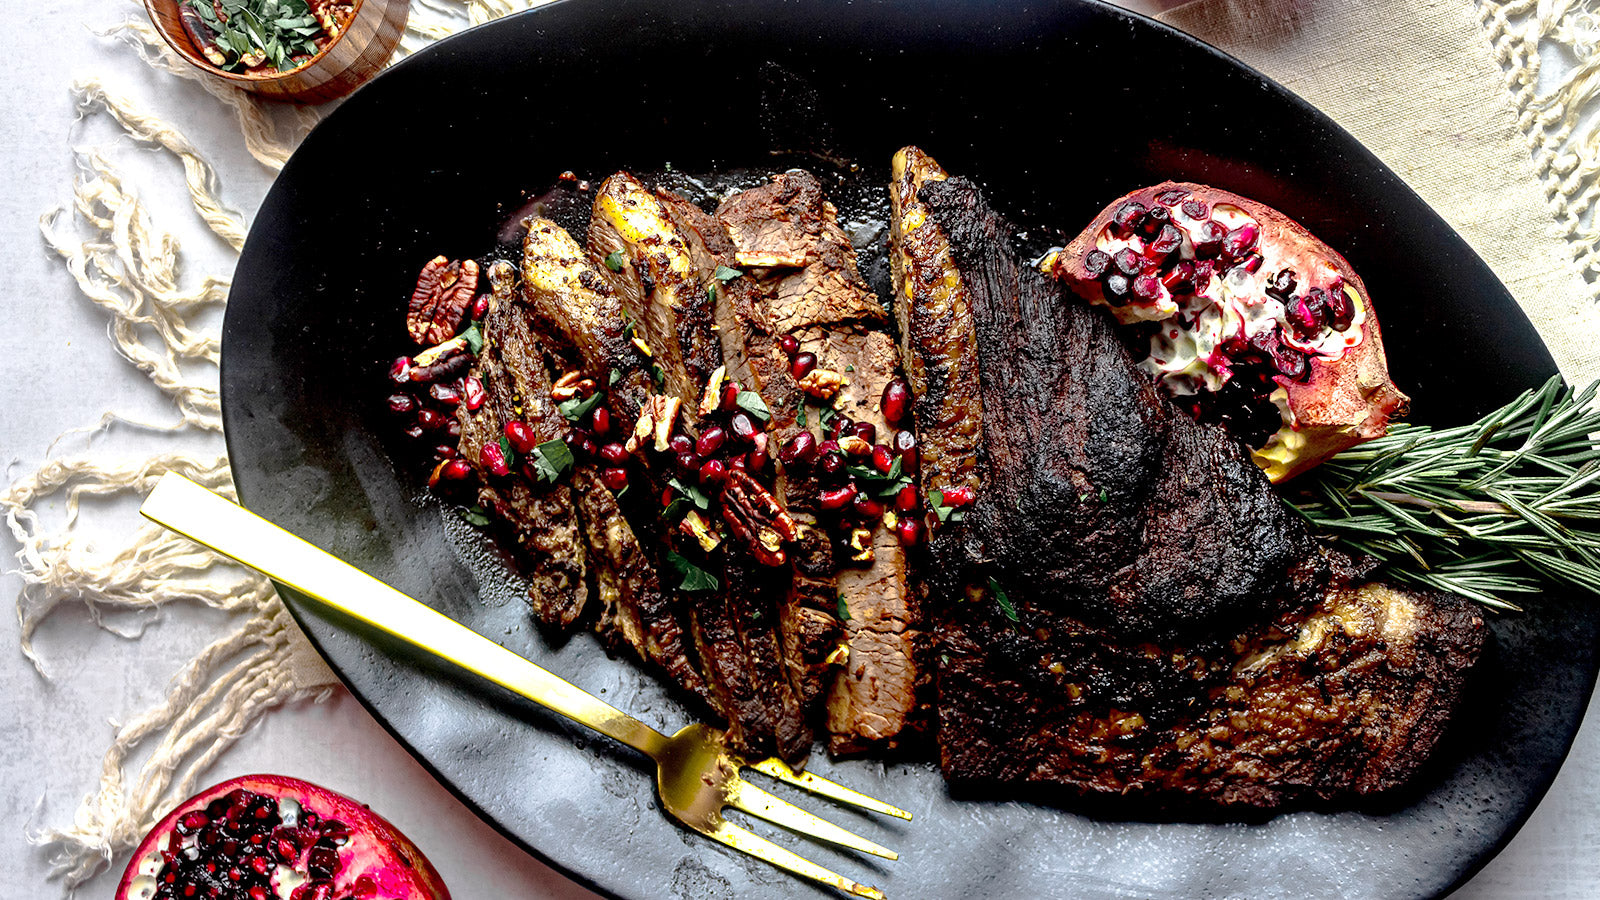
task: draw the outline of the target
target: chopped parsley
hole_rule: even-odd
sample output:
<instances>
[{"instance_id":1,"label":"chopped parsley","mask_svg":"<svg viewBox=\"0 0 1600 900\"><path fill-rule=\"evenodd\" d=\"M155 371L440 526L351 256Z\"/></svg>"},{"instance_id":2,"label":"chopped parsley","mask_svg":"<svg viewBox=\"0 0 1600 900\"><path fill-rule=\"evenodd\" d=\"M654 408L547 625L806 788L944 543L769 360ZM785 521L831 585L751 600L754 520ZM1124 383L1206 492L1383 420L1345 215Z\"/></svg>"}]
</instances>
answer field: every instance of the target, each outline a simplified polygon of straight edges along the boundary
<instances>
[{"instance_id":1,"label":"chopped parsley","mask_svg":"<svg viewBox=\"0 0 1600 900\"><path fill-rule=\"evenodd\" d=\"M611 368L608 381L608 386L615 386L622 378L622 372L617 368Z\"/></svg>"},{"instance_id":2,"label":"chopped parsley","mask_svg":"<svg viewBox=\"0 0 1600 900\"><path fill-rule=\"evenodd\" d=\"M464 510L460 514L462 519L473 526L484 527L490 524L490 520L485 511L480 506L475 506L470 509Z\"/></svg>"},{"instance_id":3,"label":"chopped parsley","mask_svg":"<svg viewBox=\"0 0 1600 900\"><path fill-rule=\"evenodd\" d=\"M460 335L465 341L470 352L475 355L480 352L484 344L484 339L478 321L474 321Z\"/></svg>"},{"instance_id":4,"label":"chopped parsley","mask_svg":"<svg viewBox=\"0 0 1600 900\"><path fill-rule=\"evenodd\" d=\"M682 496L688 498L699 510L709 510L709 497L696 485L683 483L678 478L671 478L667 483Z\"/></svg>"},{"instance_id":5,"label":"chopped parsley","mask_svg":"<svg viewBox=\"0 0 1600 900\"><path fill-rule=\"evenodd\" d=\"M861 490L871 493L880 498L892 496L913 480L902 473L902 458L896 457L888 474L881 473L874 468L856 465L847 467Z\"/></svg>"},{"instance_id":6,"label":"chopped parsley","mask_svg":"<svg viewBox=\"0 0 1600 900\"><path fill-rule=\"evenodd\" d=\"M740 270L719 264L714 271L714 277L719 281L723 283L736 279L744 275Z\"/></svg>"},{"instance_id":7,"label":"chopped parsley","mask_svg":"<svg viewBox=\"0 0 1600 900\"><path fill-rule=\"evenodd\" d=\"M837 599L837 616L840 621L849 621L851 617L845 596L841 593Z\"/></svg>"},{"instance_id":8,"label":"chopped parsley","mask_svg":"<svg viewBox=\"0 0 1600 900\"><path fill-rule=\"evenodd\" d=\"M623 250L619 248L608 255L604 259L604 265L613 272L621 272L624 257Z\"/></svg>"},{"instance_id":9,"label":"chopped parsley","mask_svg":"<svg viewBox=\"0 0 1600 900\"><path fill-rule=\"evenodd\" d=\"M541 480L553 483L572 468L574 461L570 450L562 439L554 439L537 445L531 454L535 468Z\"/></svg>"},{"instance_id":10,"label":"chopped parsley","mask_svg":"<svg viewBox=\"0 0 1600 900\"><path fill-rule=\"evenodd\" d=\"M595 408L603 399L602 392L597 391L586 398L574 397L558 404L558 408L562 415L570 422L578 422Z\"/></svg>"},{"instance_id":11,"label":"chopped parsley","mask_svg":"<svg viewBox=\"0 0 1600 900\"><path fill-rule=\"evenodd\" d=\"M764 422L770 420L771 416L770 410L759 393L747 390L742 390L736 396L736 404L742 409Z\"/></svg>"},{"instance_id":12,"label":"chopped parsley","mask_svg":"<svg viewBox=\"0 0 1600 900\"><path fill-rule=\"evenodd\" d=\"M1007 595L992 576L988 581L988 588L1000 608L1001 612L1013 623L1019 622L1017 611Z\"/></svg>"},{"instance_id":13,"label":"chopped parsley","mask_svg":"<svg viewBox=\"0 0 1600 900\"><path fill-rule=\"evenodd\" d=\"M678 589L688 591L717 590L720 586L719 580L686 558L672 551L668 551L667 559L672 568L682 577Z\"/></svg>"}]
</instances>

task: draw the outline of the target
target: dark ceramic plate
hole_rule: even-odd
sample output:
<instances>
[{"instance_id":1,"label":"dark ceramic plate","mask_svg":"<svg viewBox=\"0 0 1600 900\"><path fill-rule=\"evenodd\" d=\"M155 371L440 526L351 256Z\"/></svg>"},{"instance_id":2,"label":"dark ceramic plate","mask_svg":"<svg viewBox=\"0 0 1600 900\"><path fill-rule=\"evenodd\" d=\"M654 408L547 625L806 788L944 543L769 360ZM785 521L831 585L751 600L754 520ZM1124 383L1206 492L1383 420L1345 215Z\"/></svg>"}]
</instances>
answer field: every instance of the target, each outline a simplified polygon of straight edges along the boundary
<instances>
[{"instance_id":1,"label":"dark ceramic plate","mask_svg":"<svg viewBox=\"0 0 1600 900\"><path fill-rule=\"evenodd\" d=\"M702 171L769 165L774 148L854 161L881 179L897 146L918 142L952 171L977 177L1009 213L1076 229L1122 191L1168 178L1216 183L1281 208L1346 253L1381 306L1394 378L1415 397L1414 421L1459 423L1544 380L1555 368L1532 328L1488 269L1399 179L1329 120L1234 60L1141 18L1089 2L996 6L988 2L616 2L556 4L449 39L388 71L334 112L293 157L263 205L237 271L224 331L223 400L234 475L247 506L662 728L679 726L688 715L649 678L584 635L554 647L529 625L515 577L391 455L393 425L379 416L384 362L405 346L399 306L425 258L483 253L505 215L565 168L598 177L624 166ZM1379 810L1292 813L1253 823L1116 821L1015 802L954 802L929 762L814 762L818 770L916 813L908 826L830 809L828 814L903 852L891 865L780 837L804 854L902 897L1297 897L1439 895L1467 878L1510 838L1549 785L1569 746L1594 682L1598 607L1552 591L1523 615L1497 618L1485 673L1436 760L1411 792ZM677 828L656 810L644 760L547 713L380 640L372 644L291 597L291 606L324 655L378 718L465 802L529 850L604 893L633 898L820 896L822 892Z\"/></svg>"}]
</instances>

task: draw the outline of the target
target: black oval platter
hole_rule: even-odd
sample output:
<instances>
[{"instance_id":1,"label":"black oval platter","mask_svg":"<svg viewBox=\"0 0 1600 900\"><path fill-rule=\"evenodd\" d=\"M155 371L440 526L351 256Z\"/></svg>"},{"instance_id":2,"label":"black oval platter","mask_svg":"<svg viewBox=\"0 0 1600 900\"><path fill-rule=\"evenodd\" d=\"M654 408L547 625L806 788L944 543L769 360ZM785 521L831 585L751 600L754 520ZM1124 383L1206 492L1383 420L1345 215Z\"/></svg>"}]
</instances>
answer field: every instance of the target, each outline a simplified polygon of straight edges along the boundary
<instances>
[{"instance_id":1,"label":"black oval platter","mask_svg":"<svg viewBox=\"0 0 1600 900\"><path fill-rule=\"evenodd\" d=\"M919 143L953 172L977 178L1007 213L1075 230L1121 192L1167 178L1213 183L1279 207L1344 252L1377 298L1395 380L1415 398L1413 421L1459 423L1544 380L1555 368L1537 335L1488 267L1394 175L1331 121L1250 69L1165 27L1100 3L868 2L569 0L474 29L400 62L333 112L291 159L261 208L235 276L224 329L222 376L226 432L235 478L246 506L662 728L678 727L689 715L636 665L608 658L590 636L552 645L529 622L516 577L392 455L394 426L380 412L385 361L404 349L401 305L423 260L483 253L505 215L568 168L595 179L621 167L702 171L771 165L771 150L807 152L883 174L899 145ZM1487 668L1438 756L1413 790L1380 809L1290 813L1255 822L1109 820L1031 804L951 800L931 762L814 761L817 770L916 813L909 825L828 809L826 814L902 851L898 864L856 857L780 836L781 843L899 897L1417 897L1441 895L1473 874L1516 830L1548 787L1570 744L1595 681L1598 605L1556 592L1532 600L1526 615L1496 617ZM628 898L823 896L827 893L681 830L653 807L653 780L641 758L537 708L384 641L362 637L291 595L290 607L324 655L377 718L467 804L524 847L605 894Z\"/></svg>"}]
</instances>

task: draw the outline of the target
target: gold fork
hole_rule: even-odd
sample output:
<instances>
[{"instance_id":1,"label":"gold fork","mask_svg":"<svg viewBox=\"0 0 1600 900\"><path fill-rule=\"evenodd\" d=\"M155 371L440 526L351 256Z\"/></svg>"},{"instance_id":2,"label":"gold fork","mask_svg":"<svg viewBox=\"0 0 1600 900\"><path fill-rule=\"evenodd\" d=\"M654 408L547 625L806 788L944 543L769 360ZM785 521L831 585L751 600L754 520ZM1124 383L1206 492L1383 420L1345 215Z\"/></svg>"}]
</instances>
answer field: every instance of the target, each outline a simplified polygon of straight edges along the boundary
<instances>
[{"instance_id":1,"label":"gold fork","mask_svg":"<svg viewBox=\"0 0 1600 900\"><path fill-rule=\"evenodd\" d=\"M667 736L509 650L184 477L171 472L163 477L141 507L142 515L356 619L403 640L649 755L658 764L657 781L663 807L678 821L697 832L791 872L859 896L883 899L881 890L849 880L724 819L722 810L729 806L808 836L893 860L898 854L803 810L740 778L739 769L746 766L779 780L844 803L907 820L911 814L810 773L796 772L775 757L751 764L727 752L717 729L695 723Z\"/></svg>"}]
</instances>

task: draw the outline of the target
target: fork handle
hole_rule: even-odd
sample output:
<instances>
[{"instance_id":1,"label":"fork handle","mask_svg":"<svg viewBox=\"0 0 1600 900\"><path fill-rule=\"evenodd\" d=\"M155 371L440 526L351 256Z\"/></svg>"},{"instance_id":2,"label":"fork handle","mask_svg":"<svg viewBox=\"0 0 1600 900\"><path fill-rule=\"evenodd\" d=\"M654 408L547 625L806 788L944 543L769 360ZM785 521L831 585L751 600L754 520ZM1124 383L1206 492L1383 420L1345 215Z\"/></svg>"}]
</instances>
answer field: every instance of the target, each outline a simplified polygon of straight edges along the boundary
<instances>
[{"instance_id":1,"label":"fork handle","mask_svg":"<svg viewBox=\"0 0 1600 900\"><path fill-rule=\"evenodd\" d=\"M667 744L665 735L485 637L179 474L165 474L139 510L145 517L335 609L654 757Z\"/></svg>"}]
</instances>

